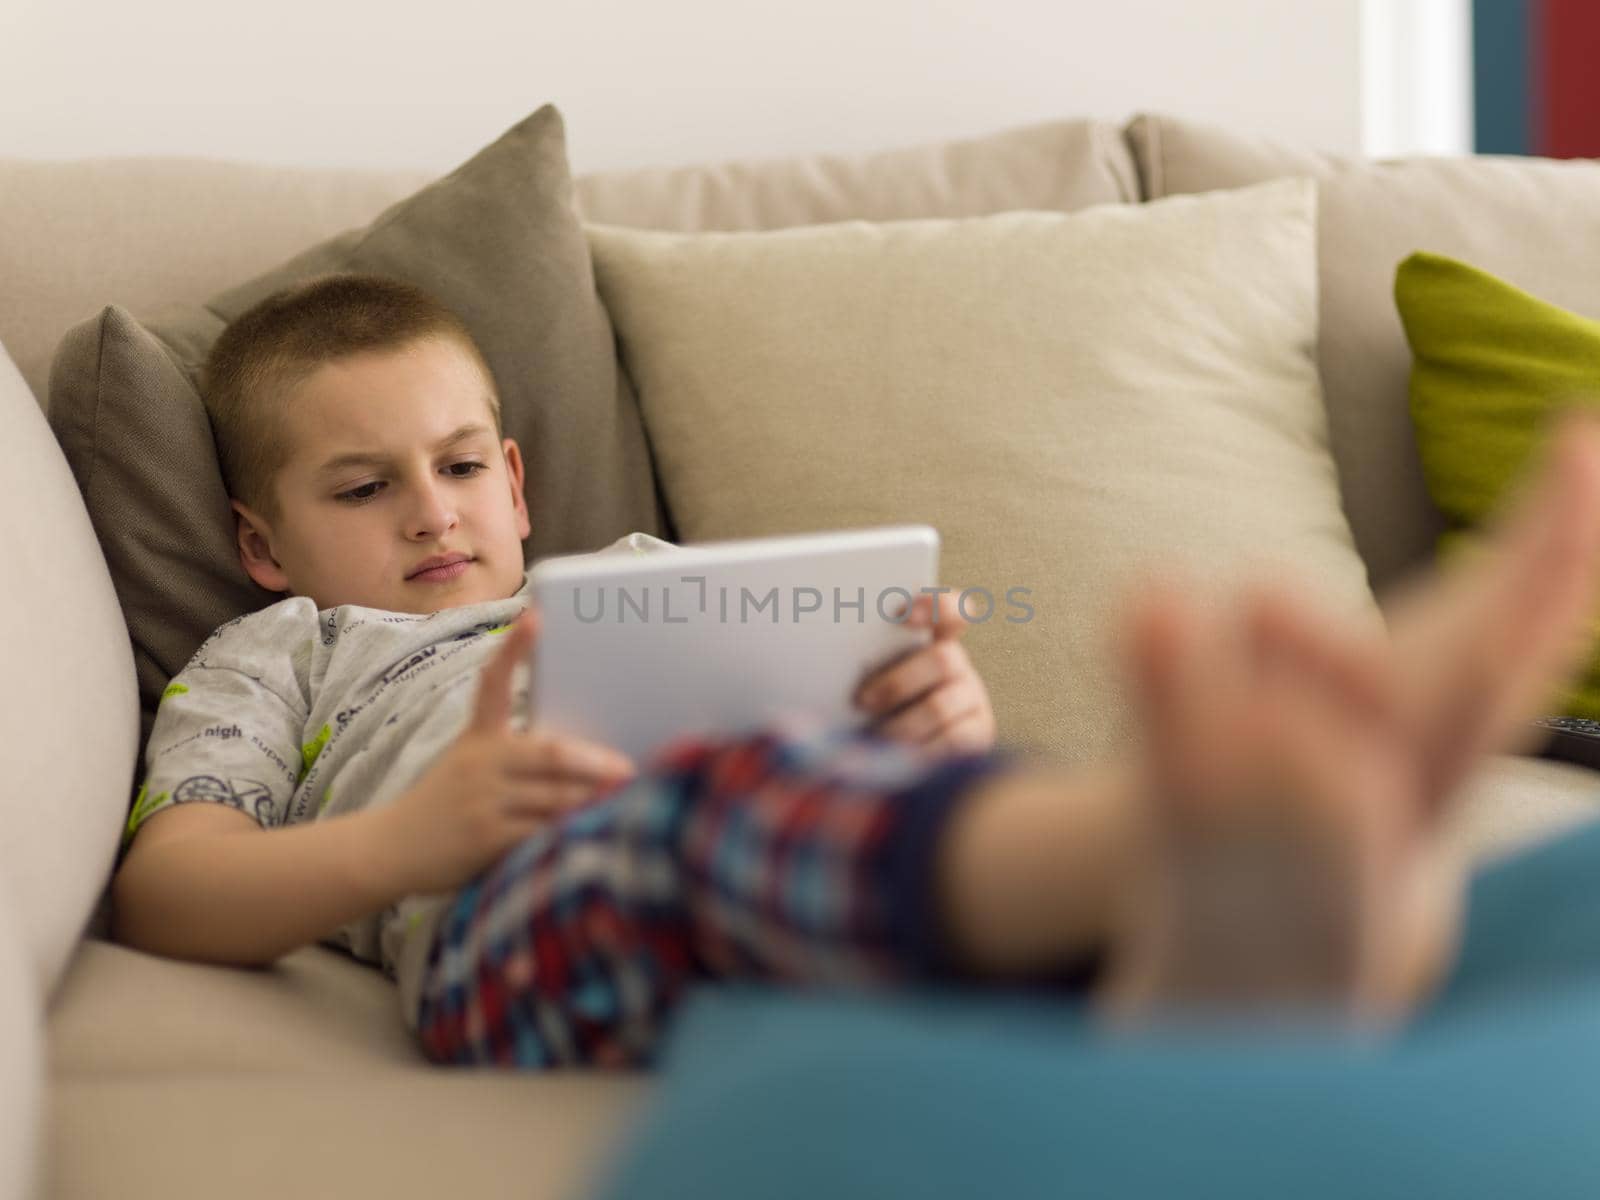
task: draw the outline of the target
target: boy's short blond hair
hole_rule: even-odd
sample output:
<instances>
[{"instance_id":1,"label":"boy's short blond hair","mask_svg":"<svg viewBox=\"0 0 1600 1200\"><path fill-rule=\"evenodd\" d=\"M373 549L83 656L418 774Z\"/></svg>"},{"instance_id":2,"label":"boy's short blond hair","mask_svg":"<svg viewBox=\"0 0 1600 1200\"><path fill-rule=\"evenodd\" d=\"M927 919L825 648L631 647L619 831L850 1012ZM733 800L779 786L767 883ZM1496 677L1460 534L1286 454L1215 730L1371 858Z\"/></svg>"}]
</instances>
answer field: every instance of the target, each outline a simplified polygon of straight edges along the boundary
<instances>
[{"instance_id":1,"label":"boy's short blond hair","mask_svg":"<svg viewBox=\"0 0 1600 1200\"><path fill-rule=\"evenodd\" d=\"M346 273L320 276L273 293L230 322L213 347L202 371L201 392L210 420L228 494L272 520L278 516L274 480L291 452L281 416L291 391L322 365L362 352L396 350L427 337L452 339L478 363L483 375L497 439L502 431L499 399L491 371L466 326L457 315L421 288L397 279L375 275Z\"/></svg>"}]
</instances>

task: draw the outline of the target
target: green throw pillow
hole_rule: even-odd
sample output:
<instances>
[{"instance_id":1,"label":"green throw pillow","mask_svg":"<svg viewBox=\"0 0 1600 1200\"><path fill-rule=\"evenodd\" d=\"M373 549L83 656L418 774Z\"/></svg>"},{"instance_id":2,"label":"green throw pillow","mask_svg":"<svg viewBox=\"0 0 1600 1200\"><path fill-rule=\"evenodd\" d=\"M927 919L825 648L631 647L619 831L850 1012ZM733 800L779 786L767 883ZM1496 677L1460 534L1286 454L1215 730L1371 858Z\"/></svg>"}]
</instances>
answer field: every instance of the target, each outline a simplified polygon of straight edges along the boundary
<instances>
[{"instance_id":1,"label":"green throw pillow","mask_svg":"<svg viewBox=\"0 0 1600 1200\"><path fill-rule=\"evenodd\" d=\"M1481 270L1441 255L1415 253L1399 265L1395 285L1396 303L1412 350L1411 409L1424 474L1431 496L1451 525L1438 544L1445 558L1471 545L1476 530L1537 453L1556 416L1573 403L1600 404L1600 323L1539 299ZM1584 674L1559 701L1567 714L1600 720L1600 639L1597 635L1596 650Z\"/></svg>"}]
</instances>

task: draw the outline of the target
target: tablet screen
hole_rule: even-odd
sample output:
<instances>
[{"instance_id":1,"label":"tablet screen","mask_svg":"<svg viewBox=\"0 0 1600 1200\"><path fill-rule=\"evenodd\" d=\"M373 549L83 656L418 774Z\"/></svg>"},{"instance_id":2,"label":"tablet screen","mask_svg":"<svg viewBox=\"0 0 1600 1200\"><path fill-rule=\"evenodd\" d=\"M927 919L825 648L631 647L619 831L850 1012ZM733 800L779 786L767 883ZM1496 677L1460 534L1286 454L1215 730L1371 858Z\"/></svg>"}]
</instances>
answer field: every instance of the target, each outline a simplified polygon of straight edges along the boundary
<instances>
[{"instance_id":1,"label":"tablet screen","mask_svg":"<svg viewBox=\"0 0 1600 1200\"><path fill-rule=\"evenodd\" d=\"M792 715L855 727L866 719L850 702L857 684L875 669L929 640L929 631L905 628L903 611L921 590L937 584L939 538L927 525L891 527L682 546L669 553L569 556L538 563L529 582L543 619L543 632L533 652L533 720L616 747L642 767L664 745L680 736L735 736Z\"/></svg>"}]
</instances>

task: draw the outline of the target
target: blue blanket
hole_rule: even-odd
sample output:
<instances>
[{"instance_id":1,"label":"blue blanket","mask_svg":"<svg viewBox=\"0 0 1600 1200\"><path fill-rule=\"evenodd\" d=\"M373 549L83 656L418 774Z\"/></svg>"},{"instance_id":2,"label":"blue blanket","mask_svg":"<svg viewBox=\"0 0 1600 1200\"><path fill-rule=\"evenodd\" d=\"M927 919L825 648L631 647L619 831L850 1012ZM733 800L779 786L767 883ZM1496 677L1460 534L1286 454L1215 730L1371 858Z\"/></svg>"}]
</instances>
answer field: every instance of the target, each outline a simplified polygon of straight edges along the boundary
<instances>
[{"instance_id":1,"label":"blue blanket","mask_svg":"<svg viewBox=\"0 0 1600 1200\"><path fill-rule=\"evenodd\" d=\"M1080 1011L1034 997L979 989L872 996L719 984L700 987L677 1018L658 1099L599 1188L605 1200L651 1197L931 1200L947 1197L1291 1197L1297 1200L1361 1197L1600 1197L1600 824L1533 849L1474 880L1461 963L1439 1000L1407 1031L1384 1043L1364 1042L1319 1029L1171 1031L1114 1042L1089 1036Z\"/></svg>"}]
</instances>

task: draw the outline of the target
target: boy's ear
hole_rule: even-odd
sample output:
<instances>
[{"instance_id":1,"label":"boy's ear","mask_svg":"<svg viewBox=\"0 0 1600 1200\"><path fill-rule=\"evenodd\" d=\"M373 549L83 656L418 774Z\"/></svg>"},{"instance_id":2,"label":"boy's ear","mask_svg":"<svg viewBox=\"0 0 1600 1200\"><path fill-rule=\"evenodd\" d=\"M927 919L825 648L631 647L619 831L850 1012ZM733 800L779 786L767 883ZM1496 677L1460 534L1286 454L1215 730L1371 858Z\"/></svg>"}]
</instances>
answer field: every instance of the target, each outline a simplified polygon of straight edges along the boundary
<instances>
[{"instance_id":1,"label":"boy's ear","mask_svg":"<svg viewBox=\"0 0 1600 1200\"><path fill-rule=\"evenodd\" d=\"M524 493L524 467L518 446L515 439L508 437L503 440L502 446L512 495L512 501L517 518L518 538L525 539L531 534L531 520Z\"/></svg>"},{"instance_id":2,"label":"boy's ear","mask_svg":"<svg viewBox=\"0 0 1600 1200\"><path fill-rule=\"evenodd\" d=\"M290 585L286 575L272 553L270 541L270 528L264 519L241 502L233 499L231 506L236 515L236 535L241 564L251 579L267 591L288 593Z\"/></svg>"}]
</instances>

